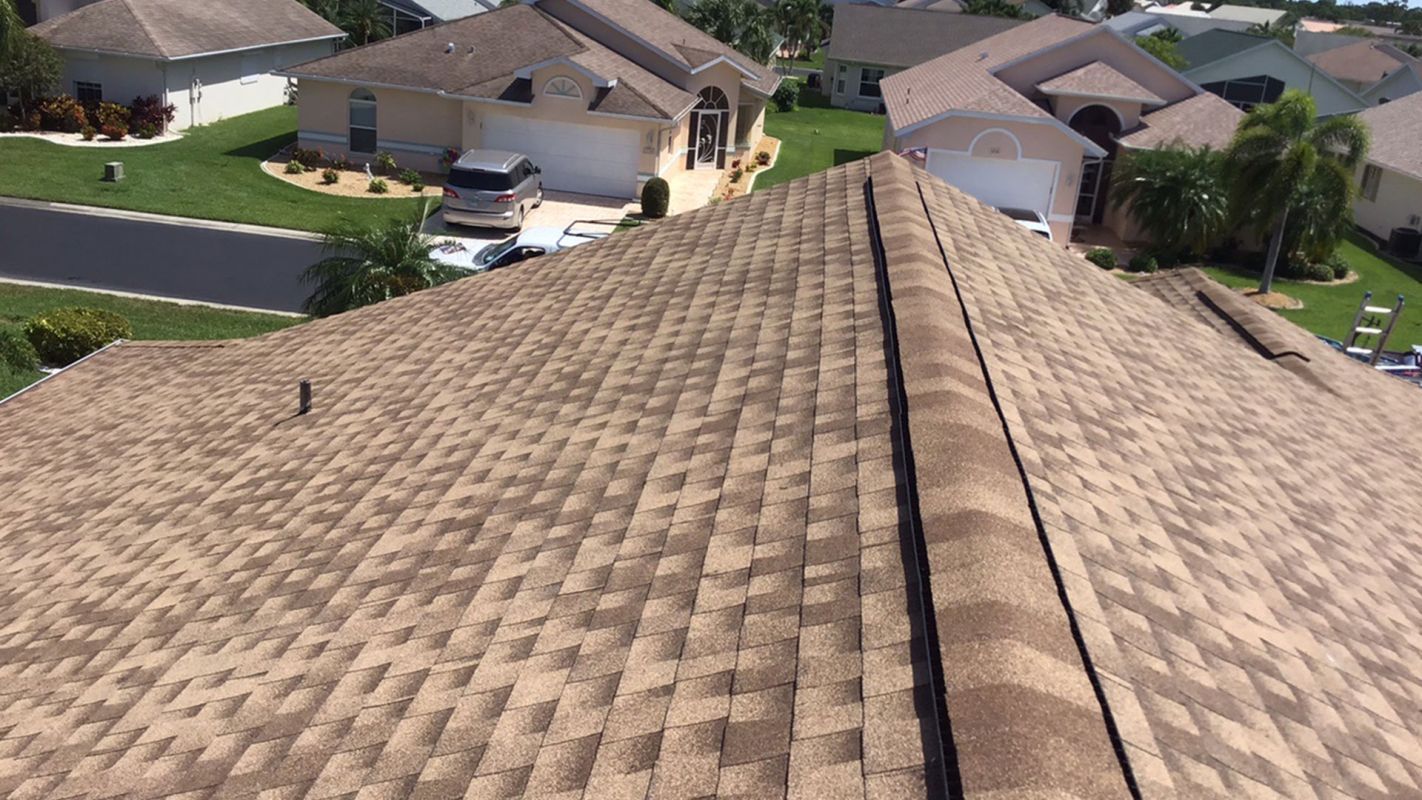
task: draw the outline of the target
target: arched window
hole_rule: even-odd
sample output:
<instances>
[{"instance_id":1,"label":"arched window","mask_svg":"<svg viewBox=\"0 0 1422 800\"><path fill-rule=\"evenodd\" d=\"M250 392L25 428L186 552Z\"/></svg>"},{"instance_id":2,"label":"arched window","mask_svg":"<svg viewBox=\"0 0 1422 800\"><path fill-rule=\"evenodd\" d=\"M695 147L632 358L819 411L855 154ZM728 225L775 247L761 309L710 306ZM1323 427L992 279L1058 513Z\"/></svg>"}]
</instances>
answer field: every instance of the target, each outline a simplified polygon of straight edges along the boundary
<instances>
[{"instance_id":1,"label":"arched window","mask_svg":"<svg viewBox=\"0 0 1422 800\"><path fill-rule=\"evenodd\" d=\"M349 97L349 145L351 152L364 153L375 153L377 148L377 103L375 95L370 91L362 88L354 90Z\"/></svg>"},{"instance_id":2,"label":"arched window","mask_svg":"<svg viewBox=\"0 0 1422 800\"><path fill-rule=\"evenodd\" d=\"M550 79L545 85L544 94L556 97L578 99L582 98L582 92L577 82L569 78L560 76Z\"/></svg>"},{"instance_id":3,"label":"arched window","mask_svg":"<svg viewBox=\"0 0 1422 800\"><path fill-rule=\"evenodd\" d=\"M718 88L714 86L707 86L699 92L696 109L707 110L726 110L730 108L726 95Z\"/></svg>"}]
</instances>

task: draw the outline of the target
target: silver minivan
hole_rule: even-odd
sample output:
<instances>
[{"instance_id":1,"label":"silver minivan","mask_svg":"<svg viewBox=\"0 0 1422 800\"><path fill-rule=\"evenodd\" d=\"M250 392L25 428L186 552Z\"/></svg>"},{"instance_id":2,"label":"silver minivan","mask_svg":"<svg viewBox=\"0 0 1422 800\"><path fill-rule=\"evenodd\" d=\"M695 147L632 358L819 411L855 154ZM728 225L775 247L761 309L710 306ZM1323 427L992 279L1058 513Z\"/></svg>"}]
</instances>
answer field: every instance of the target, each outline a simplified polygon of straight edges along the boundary
<instances>
[{"instance_id":1,"label":"silver minivan","mask_svg":"<svg viewBox=\"0 0 1422 800\"><path fill-rule=\"evenodd\" d=\"M443 190L442 216L445 223L517 230L522 227L526 214L543 203L541 170L524 155L507 151L485 150L470 150L452 165Z\"/></svg>"}]
</instances>

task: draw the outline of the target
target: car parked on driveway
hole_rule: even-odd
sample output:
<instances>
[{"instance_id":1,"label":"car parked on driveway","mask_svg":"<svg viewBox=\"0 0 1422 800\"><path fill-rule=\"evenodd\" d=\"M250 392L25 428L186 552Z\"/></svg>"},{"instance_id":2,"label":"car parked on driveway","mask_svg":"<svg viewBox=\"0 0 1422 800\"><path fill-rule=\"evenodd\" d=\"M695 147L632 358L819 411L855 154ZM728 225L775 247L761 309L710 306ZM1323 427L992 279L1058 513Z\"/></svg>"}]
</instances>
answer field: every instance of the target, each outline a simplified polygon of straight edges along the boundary
<instances>
[{"instance_id":1,"label":"car parked on driveway","mask_svg":"<svg viewBox=\"0 0 1422 800\"><path fill-rule=\"evenodd\" d=\"M580 244L604 238L618 226L619 222L577 221L565 228L545 227L530 228L517 236L501 242L496 242L476 250L461 242L447 242L436 246L430 255L437 261L476 273L508 267L538 256L553 254Z\"/></svg>"},{"instance_id":2,"label":"car parked on driveway","mask_svg":"<svg viewBox=\"0 0 1422 800\"><path fill-rule=\"evenodd\" d=\"M1007 207L999 207L997 210L1015 221L1022 227L1051 241L1053 237L1046 218L1039 212L1030 209Z\"/></svg>"},{"instance_id":3,"label":"car parked on driveway","mask_svg":"<svg viewBox=\"0 0 1422 800\"><path fill-rule=\"evenodd\" d=\"M541 171L527 156L513 152L493 150L470 150L452 165L443 190L442 216L445 223L517 230L521 228L528 212L542 204L543 194Z\"/></svg>"}]
</instances>

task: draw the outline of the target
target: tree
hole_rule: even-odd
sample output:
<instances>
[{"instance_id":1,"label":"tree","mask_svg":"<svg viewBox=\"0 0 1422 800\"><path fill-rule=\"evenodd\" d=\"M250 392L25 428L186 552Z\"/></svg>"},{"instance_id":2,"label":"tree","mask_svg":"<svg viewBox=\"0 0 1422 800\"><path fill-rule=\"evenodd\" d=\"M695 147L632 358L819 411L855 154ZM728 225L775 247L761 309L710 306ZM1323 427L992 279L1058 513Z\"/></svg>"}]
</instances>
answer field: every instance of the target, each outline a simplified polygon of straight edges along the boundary
<instances>
[{"instance_id":1,"label":"tree","mask_svg":"<svg viewBox=\"0 0 1422 800\"><path fill-rule=\"evenodd\" d=\"M6 59L24 27L14 0L0 0L0 60Z\"/></svg>"},{"instance_id":2,"label":"tree","mask_svg":"<svg viewBox=\"0 0 1422 800\"><path fill-rule=\"evenodd\" d=\"M687 21L719 40L762 62L768 62L779 45L780 38L776 31L776 21L773 13L753 0L700 0L686 12Z\"/></svg>"},{"instance_id":3,"label":"tree","mask_svg":"<svg viewBox=\"0 0 1422 800\"><path fill-rule=\"evenodd\" d=\"M363 45L393 36L391 14L376 0L347 0L342 6L340 27L349 35L355 44Z\"/></svg>"},{"instance_id":4,"label":"tree","mask_svg":"<svg viewBox=\"0 0 1422 800\"><path fill-rule=\"evenodd\" d=\"M1188 65L1185 59L1178 54L1175 43L1163 38L1152 35L1150 36L1137 37L1135 42L1140 48L1171 68L1177 70L1184 70Z\"/></svg>"},{"instance_id":5,"label":"tree","mask_svg":"<svg viewBox=\"0 0 1422 800\"><path fill-rule=\"evenodd\" d=\"M59 83L63 70L63 61L46 41L23 30L13 36L5 54L0 60L0 86L5 86L18 93L22 112L27 111L32 103L48 94Z\"/></svg>"},{"instance_id":6,"label":"tree","mask_svg":"<svg viewBox=\"0 0 1422 800\"><path fill-rule=\"evenodd\" d=\"M301 281L316 287L304 304L304 312L316 316L328 316L432 287L461 277L464 273L454 267L435 261L430 254L435 243L433 238L421 233L424 211L409 221L392 221L379 226L367 227L346 221L325 235L323 249L326 257L305 270Z\"/></svg>"},{"instance_id":7,"label":"tree","mask_svg":"<svg viewBox=\"0 0 1422 800\"><path fill-rule=\"evenodd\" d=\"M1287 17L1276 23L1267 22L1256 24L1250 27L1246 32L1254 35L1263 36L1277 39L1291 48L1295 41L1294 24Z\"/></svg>"},{"instance_id":8,"label":"tree","mask_svg":"<svg viewBox=\"0 0 1422 800\"><path fill-rule=\"evenodd\" d=\"M967 0L964 9L964 13L983 16L991 16L1018 19L1025 19L1029 17L1022 9L1006 0Z\"/></svg>"},{"instance_id":9,"label":"tree","mask_svg":"<svg viewBox=\"0 0 1422 800\"><path fill-rule=\"evenodd\" d=\"M1111 200L1116 207L1127 206L1130 215L1157 246L1170 253L1179 253L1185 250L1202 253L1226 230L1230 208L1222 154L1208 147L1166 147L1161 149L1129 151L1119 158L1113 169Z\"/></svg>"},{"instance_id":10,"label":"tree","mask_svg":"<svg viewBox=\"0 0 1422 800\"><path fill-rule=\"evenodd\" d=\"M1326 207L1342 219L1349 219L1353 187L1352 175L1368 149L1368 134L1366 125L1353 116L1339 116L1319 120L1313 98L1291 88L1275 103L1258 106L1243 118L1226 153L1225 165L1232 182L1232 205L1235 219L1271 237L1259 290L1262 294L1270 291L1290 216L1297 214L1316 222L1315 212ZM1337 227L1313 225L1299 244L1316 253L1337 243L1335 238L1328 242L1329 233L1338 231Z\"/></svg>"},{"instance_id":11,"label":"tree","mask_svg":"<svg viewBox=\"0 0 1422 800\"><path fill-rule=\"evenodd\" d=\"M822 41L823 25L821 18L821 0L780 0L775 10L779 31L787 43L792 59L809 54L812 48L816 46Z\"/></svg>"},{"instance_id":12,"label":"tree","mask_svg":"<svg viewBox=\"0 0 1422 800\"><path fill-rule=\"evenodd\" d=\"M1356 25L1345 25L1333 31L1334 34L1364 38L1374 38L1374 34L1367 29Z\"/></svg>"},{"instance_id":13,"label":"tree","mask_svg":"<svg viewBox=\"0 0 1422 800\"><path fill-rule=\"evenodd\" d=\"M1108 16L1118 16L1129 12L1134 9L1134 0L1107 0L1107 10Z\"/></svg>"}]
</instances>

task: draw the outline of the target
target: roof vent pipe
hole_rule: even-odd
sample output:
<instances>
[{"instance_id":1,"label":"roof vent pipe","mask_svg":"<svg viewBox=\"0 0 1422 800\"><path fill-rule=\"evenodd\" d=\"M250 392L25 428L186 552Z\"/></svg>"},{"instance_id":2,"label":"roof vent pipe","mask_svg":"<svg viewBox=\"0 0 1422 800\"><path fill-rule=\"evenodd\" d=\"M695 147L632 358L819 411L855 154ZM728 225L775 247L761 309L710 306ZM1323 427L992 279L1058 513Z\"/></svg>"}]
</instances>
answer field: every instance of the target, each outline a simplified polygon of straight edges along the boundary
<instances>
[{"instance_id":1,"label":"roof vent pipe","mask_svg":"<svg viewBox=\"0 0 1422 800\"><path fill-rule=\"evenodd\" d=\"M447 44L445 51L447 54L451 54L455 52L456 48L455 43L451 42Z\"/></svg>"},{"instance_id":2,"label":"roof vent pipe","mask_svg":"<svg viewBox=\"0 0 1422 800\"><path fill-rule=\"evenodd\" d=\"M301 379L299 383L299 404L298 415L305 415L311 410L312 404L312 391L311 382L307 379Z\"/></svg>"}]
</instances>

